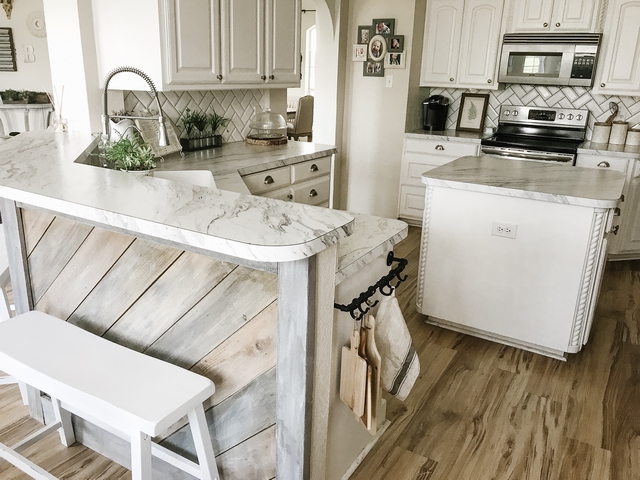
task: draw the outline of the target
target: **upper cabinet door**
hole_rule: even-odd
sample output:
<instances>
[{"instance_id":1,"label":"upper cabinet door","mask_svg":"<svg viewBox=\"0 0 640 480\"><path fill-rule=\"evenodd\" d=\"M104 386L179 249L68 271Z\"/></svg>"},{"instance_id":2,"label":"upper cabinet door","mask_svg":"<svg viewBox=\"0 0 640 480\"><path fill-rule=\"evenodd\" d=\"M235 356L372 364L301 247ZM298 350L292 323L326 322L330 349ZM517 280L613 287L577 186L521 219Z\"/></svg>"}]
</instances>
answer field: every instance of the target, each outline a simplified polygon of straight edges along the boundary
<instances>
[{"instance_id":1,"label":"upper cabinet door","mask_svg":"<svg viewBox=\"0 0 640 480\"><path fill-rule=\"evenodd\" d=\"M640 0L612 0L609 5L606 22L604 48L600 55L601 61L599 72L600 80L595 82L594 93L626 95L637 96L640 89Z\"/></svg>"},{"instance_id":2,"label":"upper cabinet door","mask_svg":"<svg viewBox=\"0 0 640 480\"><path fill-rule=\"evenodd\" d=\"M300 50L301 0L267 0L266 6L265 33L265 73L267 83L289 84L294 83L299 86L300 80Z\"/></svg>"},{"instance_id":3,"label":"upper cabinet door","mask_svg":"<svg viewBox=\"0 0 640 480\"><path fill-rule=\"evenodd\" d=\"M513 16L513 20L511 32L545 32L550 30L551 26L551 21L553 9L553 0L512 0Z\"/></svg>"},{"instance_id":4,"label":"upper cabinet door","mask_svg":"<svg viewBox=\"0 0 640 480\"><path fill-rule=\"evenodd\" d=\"M238 84L264 84L266 78L264 64L264 0L221 0L222 63L223 81Z\"/></svg>"},{"instance_id":5,"label":"upper cabinet door","mask_svg":"<svg viewBox=\"0 0 640 480\"><path fill-rule=\"evenodd\" d=\"M220 49L220 25L218 0L166 0L165 6L166 16L166 28L168 44L167 59L167 83L172 85L200 83L213 84L219 84L221 80Z\"/></svg>"},{"instance_id":6,"label":"upper cabinet door","mask_svg":"<svg viewBox=\"0 0 640 480\"><path fill-rule=\"evenodd\" d=\"M426 30L424 40L420 86L438 86L455 85L462 29L462 21L464 4L464 0L436 0L427 2L426 19Z\"/></svg>"},{"instance_id":7,"label":"upper cabinet door","mask_svg":"<svg viewBox=\"0 0 640 480\"><path fill-rule=\"evenodd\" d=\"M458 69L458 79L457 83L466 86L477 86L481 88L490 88L496 84L497 59L499 50L501 21L504 4L504 0L466 0L465 5L462 32L460 59Z\"/></svg>"},{"instance_id":8,"label":"upper cabinet door","mask_svg":"<svg viewBox=\"0 0 640 480\"><path fill-rule=\"evenodd\" d=\"M565 31L570 32L574 31L583 32L591 32L594 28L594 23L598 13L599 0L555 0L552 21L552 30L559 32Z\"/></svg>"}]
</instances>

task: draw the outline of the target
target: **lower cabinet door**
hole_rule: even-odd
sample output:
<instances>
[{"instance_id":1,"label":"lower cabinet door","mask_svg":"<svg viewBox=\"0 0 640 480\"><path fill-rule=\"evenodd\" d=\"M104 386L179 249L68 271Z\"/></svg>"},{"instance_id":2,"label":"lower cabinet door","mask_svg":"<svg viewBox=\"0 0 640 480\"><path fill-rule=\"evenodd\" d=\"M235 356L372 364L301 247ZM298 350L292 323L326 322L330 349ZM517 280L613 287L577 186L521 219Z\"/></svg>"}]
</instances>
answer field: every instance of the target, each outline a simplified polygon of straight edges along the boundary
<instances>
[{"instance_id":1,"label":"lower cabinet door","mask_svg":"<svg viewBox=\"0 0 640 480\"><path fill-rule=\"evenodd\" d=\"M425 193L426 187L424 186L420 187L416 186L401 185L400 198L399 217L411 221L408 223L421 225L423 216L425 199Z\"/></svg>"},{"instance_id":2,"label":"lower cabinet door","mask_svg":"<svg viewBox=\"0 0 640 480\"><path fill-rule=\"evenodd\" d=\"M330 192L330 177L327 177L308 182L292 188L293 197L293 201L299 203L311 205L319 205L328 201Z\"/></svg>"},{"instance_id":3,"label":"lower cabinet door","mask_svg":"<svg viewBox=\"0 0 640 480\"><path fill-rule=\"evenodd\" d=\"M266 197L284 201L293 201L293 193L290 187L284 188L264 193L263 196Z\"/></svg>"}]
</instances>

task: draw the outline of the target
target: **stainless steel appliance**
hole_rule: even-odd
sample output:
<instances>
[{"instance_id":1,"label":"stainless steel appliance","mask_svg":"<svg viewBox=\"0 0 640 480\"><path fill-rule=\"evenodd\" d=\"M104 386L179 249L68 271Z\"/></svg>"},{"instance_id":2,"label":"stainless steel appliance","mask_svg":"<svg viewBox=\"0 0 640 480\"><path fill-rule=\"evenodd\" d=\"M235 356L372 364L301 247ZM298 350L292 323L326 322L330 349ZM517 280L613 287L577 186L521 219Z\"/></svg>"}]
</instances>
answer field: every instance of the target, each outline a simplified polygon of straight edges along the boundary
<instances>
[{"instance_id":1,"label":"stainless steel appliance","mask_svg":"<svg viewBox=\"0 0 640 480\"><path fill-rule=\"evenodd\" d=\"M585 109L573 109L545 108L521 106L500 106L499 124L495 134L481 141L481 153L519 160L546 161L574 165L578 146L585 140L586 128L589 111Z\"/></svg>"},{"instance_id":2,"label":"stainless steel appliance","mask_svg":"<svg viewBox=\"0 0 640 480\"><path fill-rule=\"evenodd\" d=\"M574 86L593 86L595 71L602 34L592 34L584 33L572 34L548 33L546 34L504 34L498 81L505 83L513 83L537 85Z\"/></svg>"}]
</instances>

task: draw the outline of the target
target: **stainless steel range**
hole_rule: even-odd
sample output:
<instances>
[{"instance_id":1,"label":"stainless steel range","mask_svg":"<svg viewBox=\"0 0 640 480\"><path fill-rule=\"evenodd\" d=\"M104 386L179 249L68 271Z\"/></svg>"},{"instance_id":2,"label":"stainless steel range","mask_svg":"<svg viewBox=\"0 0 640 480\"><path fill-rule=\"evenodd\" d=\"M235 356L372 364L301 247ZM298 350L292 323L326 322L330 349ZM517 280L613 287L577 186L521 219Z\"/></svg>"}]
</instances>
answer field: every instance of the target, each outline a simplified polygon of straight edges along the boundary
<instances>
[{"instance_id":1,"label":"stainless steel range","mask_svg":"<svg viewBox=\"0 0 640 480\"><path fill-rule=\"evenodd\" d=\"M589 111L585 109L570 109L546 108L519 106L501 106L500 111L498 128L495 134L481 141L481 153L519 160L546 161L574 165L578 147L585 139L586 129Z\"/></svg>"}]
</instances>

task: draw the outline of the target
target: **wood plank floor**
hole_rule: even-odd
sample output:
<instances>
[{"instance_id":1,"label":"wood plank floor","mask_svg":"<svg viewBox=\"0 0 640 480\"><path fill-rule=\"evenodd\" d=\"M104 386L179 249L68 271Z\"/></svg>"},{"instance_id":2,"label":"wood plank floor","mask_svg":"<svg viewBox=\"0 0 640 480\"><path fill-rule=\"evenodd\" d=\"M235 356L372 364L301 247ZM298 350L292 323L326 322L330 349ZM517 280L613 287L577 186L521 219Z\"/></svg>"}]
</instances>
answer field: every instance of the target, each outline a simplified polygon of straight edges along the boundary
<instances>
[{"instance_id":1,"label":"wood plank floor","mask_svg":"<svg viewBox=\"0 0 640 480\"><path fill-rule=\"evenodd\" d=\"M395 248L396 255L409 259L409 280L398 289L398 296L420 357L422 373L406 402L388 398L388 416L393 423L351 478L359 480L483 480L487 479L532 480L640 480L640 262L608 262L591 338L583 351L570 357L566 363L425 324L423 315L416 314L414 304L419 251L420 229L411 228L409 238ZM59 477L73 479L131 479L127 470L82 446L63 447L55 434L26 451L27 456ZM0 442L8 444L38 428L38 423L27 417L27 409L21 403L17 386L0 386ZM0 465L0 479L28 479L25 475L3 461Z\"/></svg>"}]
</instances>

